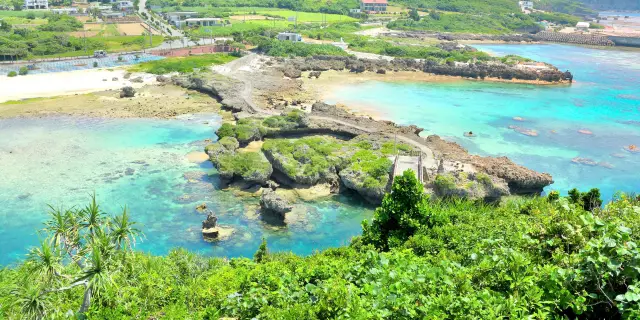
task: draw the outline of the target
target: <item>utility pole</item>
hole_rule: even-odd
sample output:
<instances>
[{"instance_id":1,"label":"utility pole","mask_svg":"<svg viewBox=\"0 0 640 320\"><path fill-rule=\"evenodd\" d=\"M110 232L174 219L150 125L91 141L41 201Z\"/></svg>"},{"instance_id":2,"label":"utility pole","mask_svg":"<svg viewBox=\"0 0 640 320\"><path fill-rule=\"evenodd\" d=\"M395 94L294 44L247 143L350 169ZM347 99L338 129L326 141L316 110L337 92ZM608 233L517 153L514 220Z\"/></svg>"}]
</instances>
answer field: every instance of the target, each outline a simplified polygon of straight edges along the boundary
<instances>
[{"instance_id":1,"label":"utility pole","mask_svg":"<svg viewBox=\"0 0 640 320\"><path fill-rule=\"evenodd\" d=\"M149 48L152 48L153 44L152 43L152 30L150 25L148 21L147 20L147 24L149 33Z\"/></svg>"}]
</instances>

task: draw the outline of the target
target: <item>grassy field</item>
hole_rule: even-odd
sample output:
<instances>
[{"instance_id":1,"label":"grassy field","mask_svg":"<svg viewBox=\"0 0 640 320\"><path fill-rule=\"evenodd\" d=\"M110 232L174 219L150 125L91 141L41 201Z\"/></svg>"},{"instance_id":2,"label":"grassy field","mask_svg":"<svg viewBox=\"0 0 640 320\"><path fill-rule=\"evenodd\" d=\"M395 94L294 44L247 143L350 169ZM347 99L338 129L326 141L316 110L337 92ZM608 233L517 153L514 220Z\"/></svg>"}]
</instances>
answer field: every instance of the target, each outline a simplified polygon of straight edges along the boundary
<instances>
[{"instance_id":1,"label":"grassy field","mask_svg":"<svg viewBox=\"0 0 640 320\"><path fill-rule=\"evenodd\" d=\"M129 70L133 72L145 72L155 74L164 74L174 72L186 73L195 71L193 69L200 69L215 65L225 64L237 58L227 54L210 54L208 55L201 55L185 57L173 57L161 60L145 62L131 67Z\"/></svg>"},{"instance_id":2,"label":"grassy field","mask_svg":"<svg viewBox=\"0 0 640 320\"><path fill-rule=\"evenodd\" d=\"M95 40L101 42L108 53L142 50L149 47L148 37L144 36L117 36L105 37L98 36L94 37L88 37L87 39ZM92 55L94 50L87 50L87 53L83 50L78 50L76 51L71 51L58 54L43 56L34 56L34 58L45 58L70 57ZM159 45L164 41L164 37L160 36L153 36L152 48Z\"/></svg>"},{"instance_id":3,"label":"grassy field","mask_svg":"<svg viewBox=\"0 0 640 320\"><path fill-rule=\"evenodd\" d=\"M44 17L44 14L50 10L39 10L19 11L6 11L2 10L4 11L0 11L0 18L11 17L27 17L25 16L29 13L33 13L36 17Z\"/></svg>"},{"instance_id":4,"label":"grassy field","mask_svg":"<svg viewBox=\"0 0 640 320\"><path fill-rule=\"evenodd\" d=\"M248 20L245 22L232 20L232 25L224 27L203 27L193 31L194 35L220 37L226 37L230 36L235 32L246 32L258 30L262 28L267 28L274 31L289 30L293 30L294 26L291 22L279 20Z\"/></svg>"}]
</instances>

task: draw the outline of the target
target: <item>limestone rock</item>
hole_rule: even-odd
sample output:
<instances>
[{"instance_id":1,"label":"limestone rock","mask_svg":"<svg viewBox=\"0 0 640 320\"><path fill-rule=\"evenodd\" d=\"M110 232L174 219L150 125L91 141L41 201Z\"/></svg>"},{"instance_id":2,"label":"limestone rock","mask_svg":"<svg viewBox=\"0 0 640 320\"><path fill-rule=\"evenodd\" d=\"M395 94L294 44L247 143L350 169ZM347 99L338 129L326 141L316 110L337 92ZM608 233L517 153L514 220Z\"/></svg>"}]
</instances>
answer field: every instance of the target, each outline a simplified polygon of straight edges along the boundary
<instances>
[{"instance_id":1,"label":"limestone rock","mask_svg":"<svg viewBox=\"0 0 640 320\"><path fill-rule=\"evenodd\" d=\"M129 98L134 97L136 92L134 88L130 86L126 86L122 88L120 94L120 98Z\"/></svg>"},{"instance_id":2,"label":"limestone rock","mask_svg":"<svg viewBox=\"0 0 640 320\"><path fill-rule=\"evenodd\" d=\"M144 81L142 77L137 77L130 80L130 81L134 83L143 83Z\"/></svg>"},{"instance_id":3,"label":"limestone rock","mask_svg":"<svg viewBox=\"0 0 640 320\"><path fill-rule=\"evenodd\" d=\"M293 209L293 205L289 201L283 197L279 196L276 192L270 189L265 189L262 194L260 202L261 207L264 211L278 214L284 218L285 214L289 212Z\"/></svg>"},{"instance_id":4,"label":"limestone rock","mask_svg":"<svg viewBox=\"0 0 640 320\"><path fill-rule=\"evenodd\" d=\"M217 224L217 220L218 220L214 213L212 211L208 210L207 212L207 216L205 220L203 220L202 224L202 228L203 230L208 229L215 228Z\"/></svg>"},{"instance_id":5,"label":"limestone rock","mask_svg":"<svg viewBox=\"0 0 640 320\"><path fill-rule=\"evenodd\" d=\"M502 196L506 196L510 194L507 184L504 180L497 178L491 178L489 175L481 173L469 173L461 171L438 174L433 182L433 190L438 197L457 197L475 200L479 199L487 201L494 201L499 200Z\"/></svg>"}]
</instances>

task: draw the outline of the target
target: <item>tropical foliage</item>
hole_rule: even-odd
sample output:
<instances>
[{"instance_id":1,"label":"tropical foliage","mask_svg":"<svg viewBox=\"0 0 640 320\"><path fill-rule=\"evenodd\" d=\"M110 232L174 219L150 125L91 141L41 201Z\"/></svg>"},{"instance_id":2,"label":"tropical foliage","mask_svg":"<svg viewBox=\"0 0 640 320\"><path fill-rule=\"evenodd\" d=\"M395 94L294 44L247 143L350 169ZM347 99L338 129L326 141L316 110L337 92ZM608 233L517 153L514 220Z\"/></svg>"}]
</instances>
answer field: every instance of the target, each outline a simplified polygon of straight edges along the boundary
<instances>
[{"instance_id":1,"label":"tropical foliage","mask_svg":"<svg viewBox=\"0 0 640 320\"><path fill-rule=\"evenodd\" d=\"M53 210L45 229L47 236L40 247L32 249L24 263L0 271L0 312L5 319L62 318L70 310L81 310L90 319L156 318L173 319L219 319L225 317L244 319L554 319L637 319L640 315L640 256L638 245L640 230L640 199L621 194L611 203L588 211L579 203L553 192L548 198L514 199L500 205L489 205L462 200L432 201L423 192L413 173L407 172L395 180L392 191L376 211L372 221L363 223L363 236L352 239L350 246L326 250L304 257L288 253L272 253L263 240L253 258L207 258L182 250L174 250L164 258L126 251L139 234L128 220L126 211L119 217L108 219L94 202L80 210ZM89 287L91 291L91 304L82 303Z\"/></svg>"}]
</instances>

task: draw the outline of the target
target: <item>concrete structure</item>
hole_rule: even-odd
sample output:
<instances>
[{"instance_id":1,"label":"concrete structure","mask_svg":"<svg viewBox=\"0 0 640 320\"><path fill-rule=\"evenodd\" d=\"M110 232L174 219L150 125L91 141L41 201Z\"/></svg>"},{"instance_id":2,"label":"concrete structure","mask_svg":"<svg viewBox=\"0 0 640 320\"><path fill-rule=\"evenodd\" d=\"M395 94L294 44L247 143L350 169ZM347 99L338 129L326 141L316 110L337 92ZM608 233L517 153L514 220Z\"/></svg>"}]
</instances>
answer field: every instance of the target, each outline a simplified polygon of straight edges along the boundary
<instances>
[{"instance_id":1,"label":"concrete structure","mask_svg":"<svg viewBox=\"0 0 640 320\"><path fill-rule=\"evenodd\" d=\"M360 5L360 9L365 12L373 13L382 12L386 12L388 1L386 0L361 0Z\"/></svg>"},{"instance_id":2,"label":"concrete structure","mask_svg":"<svg viewBox=\"0 0 640 320\"><path fill-rule=\"evenodd\" d=\"M197 12L170 12L163 15L165 16L165 17L169 23L177 27L180 27L185 24L184 21L186 19L199 17Z\"/></svg>"},{"instance_id":3,"label":"concrete structure","mask_svg":"<svg viewBox=\"0 0 640 320\"><path fill-rule=\"evenodd\" d=\"M210 26L223 26L223 22L222 19L218 18L190 18L183 21L184 25L191 27L196 26L201 26L205 27Z\"/></svg>"},{"instance_id":4,"label":"concrete structure","mask_svg":"<svg viewBox=\"0 0 640 320\"><path fill-rule=\"evenodd\" d=\"M350 9L349 12L352 13L361 13L361 9L357 8L359 9Z\"/></svg>"},{"instance_id":5,"label":"concrete structure","mask_svg":"<svg viewBox=\"0 0 640 320\"><path fill-rule=\"evenodd\" d=\"M79 13L78 8L54 8L56 9L51 9L51 12L54 14L75 14Z\"/></svg>"},{"instance_id":6,"label":"concrete structure","mask_svg":"<svg viewBox=\"0 0 640 320\"><path fill-rule=\"evenodd\" d=\"M24 3L25 10L26 9L48 9L48 0L25 0Z\"/></svg>"},{"instance_id":7,"label":"concrete structure","mask_svg":"<svg viewBox=\"0 0 640 320\"><path fill-rule=\"evenodd\" d=\"M581 31L588 31L589 27L590 27L590 23L588 22L578 22L576 26L576 30Z\"/></svg>"},{"instance_id":8,"label":"concrete structure","mask_svg":"<svg viewBox=\"0 0 640 320\"><path fill-rule=\"evenodd\" d=\"M301 34L295 33L282 32L277 35L277 39L281 41L301 42L302 40Z\"/></svg>"},{"instance_id":9,"label":"concrete structure","mask_svg":"<svg viewBox=\"0 0 640 320\"><path fill-rule=\"evenodd\" d=\"M522 11L532 11L534 6L533 1L519 1L519 5Z\"/></svg>"}]
</instances>

